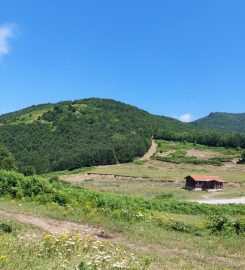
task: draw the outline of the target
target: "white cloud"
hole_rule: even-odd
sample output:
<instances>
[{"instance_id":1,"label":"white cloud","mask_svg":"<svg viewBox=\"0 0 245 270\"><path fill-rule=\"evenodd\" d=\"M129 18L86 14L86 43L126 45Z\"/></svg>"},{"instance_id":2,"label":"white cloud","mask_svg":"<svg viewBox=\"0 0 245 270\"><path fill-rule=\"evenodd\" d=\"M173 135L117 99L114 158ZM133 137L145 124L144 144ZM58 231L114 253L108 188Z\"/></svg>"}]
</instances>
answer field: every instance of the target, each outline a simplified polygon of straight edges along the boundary
<instances>
[{"instance_id":1,"label":"white cloud","mask_svg":"<svg viewBox=\"0 0 245 270\"><path fill-rule=\"evenodd\" d=\"M3 24L5 25L0 25L0 58L5 55L9 53L10 51L9 39L18 37L17 36L17 30L18 30L16 25L14 24Z\"/></svg>"},{"instance_id":2,"label":"white cloud","mask_svg":"<svg viewBox=\"0 0 245 270\"><path fill-rule=\"evenodd\" d=\"M187 113L185 114L184 114L178 117L179 120L183 122L190 122L192 119L192 114L188 113Z\"/></svg>"}]
</instances>

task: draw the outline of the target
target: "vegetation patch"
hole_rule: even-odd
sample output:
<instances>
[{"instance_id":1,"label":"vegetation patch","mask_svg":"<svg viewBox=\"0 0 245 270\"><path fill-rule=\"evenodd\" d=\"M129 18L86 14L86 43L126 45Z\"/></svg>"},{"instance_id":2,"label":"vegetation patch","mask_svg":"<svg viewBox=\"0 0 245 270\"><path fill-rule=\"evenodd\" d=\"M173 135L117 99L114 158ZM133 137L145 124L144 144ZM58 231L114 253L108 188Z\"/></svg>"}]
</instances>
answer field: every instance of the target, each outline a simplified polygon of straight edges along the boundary
<instances>
[{"instance_id":1,"label":"vegetation patch","mask_svg":"<svg viewBox=\"0 0 245 270\"><path fill-rule=\"evenodd\" d=\"M72 170L84 167L132 162L137 157L142 157L151 146L151 138L176 141L183 141L210 146L237 147L245 148L245 135L236 133L215 131L192 124L187 124L171 118L152 115L135 107L111 100L91 98L81 100L60 102L55 104L43 104L0 116L0 144L5 146L12 154L15 159L18 170L27 174L34 173L44 173L63 170ZM212 160L210 164L220 164L221 160ZM173 156L173 161L179 162L179 158ZM200 162L194 159L189 162Z\"/></svg>"},{"instance_id":2,"label":"vegetation patch","mask_svg":"<svg viewBox=\"0 0 245 270\"><path fill-rule=\"evenodd\" d=\"M170 142L166 141L158 140L158 151L156 155L156 159L167 162L178 163L208 164L213 165L221 165L225 162L229 162L234 159L238 159L241 155L241 149L229 149L221 147L210 147L199 145L195 143L179 142ZM169 154L163 154L167 152Z\"/></svg>"},{"instance_id":3,"label":"vegetation patch","mask_svg":"<svg viewBox=\"0 0 245 270\"><path fill-rule=\"evenodd\" d=\"M36 201L42 204L54 203L63 207L69 206L74 211L79 208L85 215L91 215L99 217L102 215L106 217L110 220L135 223L139 222L148 223L155 222L153 212L157 213L158 218L162 216L162 212L192 215L220 215L224 214L229 215L245 215L245 208L243 205L223 206L204 205L196 203L186 202L182 202L174 200L171 195L161 196L155 199L150 199L136 198L128 196L122 196L106 192L99 192L73 187L67 184L55 180L49 181L43 178L34 176L30 177L24 177L23 175L12 172L0 171L0 185L1 195L10 196L14 198ZM169 225L165 227L177 230L178 226L178 220L175 226ZM190 225L186 225L186 233L190 229ZM166 224L172 224L170 219Z\"/></svg>"},{"instance_id":4,"label":"vegetation patch","mask_svg":"<svg viewBox=\"0 0 245 270\"><path fill-rule=\"evenodd\" d=\"M59 235L53 235L46 233L42 235L38 232L35 231L27 233L21 230L16 235L12 234L1 234L0 249L0 268L8 270L17 269L66 269L83 270L106 269L110 270L125 269L146 270L149 266L149 262L146 260L139 260L133 253L129 254L121 247L112 243L99 241L92 237L82 238L77 233L69 233L65 232Z\"/></svg>"}]
</instances>

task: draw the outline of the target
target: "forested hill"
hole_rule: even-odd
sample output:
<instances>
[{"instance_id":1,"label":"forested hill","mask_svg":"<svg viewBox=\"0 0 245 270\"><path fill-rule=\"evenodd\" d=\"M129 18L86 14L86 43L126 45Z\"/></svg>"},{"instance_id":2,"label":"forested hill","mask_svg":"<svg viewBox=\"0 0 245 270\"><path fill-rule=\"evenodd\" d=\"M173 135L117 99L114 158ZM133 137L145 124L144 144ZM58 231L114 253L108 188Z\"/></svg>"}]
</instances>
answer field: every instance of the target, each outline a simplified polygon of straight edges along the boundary
<instances>
[{"instance_id":1,"label":"forested hill","mask_svg":"<svg viewBox=\"0 0 245 270\"><path fill-rule=\"evenodd\" d=\"M126 104L112 100L92 98L80 100L60 102L55 104L44 104L30 107L16 112L10 113L0 116L0 143L11 152L16 161L18 169L23 172L32 170L40 173L58 170L70 169L74 169L85 166L102 165L120 163L132 161L135 157L143 155L150 147L151 137L173 140L187 141L216 146L218 145L235 147L240 146L245 148L245 136L237 134L214 132L206 128L203 128L195 124L186 124L174 119L166 117L152 115L147 112Z\"/></svg>"},{"instance_id":2,"label":"forested hill","mask_svg":"<svg viewBox=\"0 0 245 270\"><path fill-rule=\"evenodd\" d=\"M0 144L4 145L12 154L16 160L19 168L22 171L31 166L38 172L45 172L57 170L70 169L101 164L111 164L132 161L134 157L141 156L145 153L150 146L154 123L153 123L151 114L132 106L111 100L99 99L88 99L62 102L55 104L44 104L27 108L16 112L10 113L0 116ZM164 117L160 117L163 126L170 124L178 125L178 121Z\"/></svg>"},{"instance_id":3,"label":"forested hill","mask_svg":"<svg viewBox=\"0 0 245 270\"><path fill-rule=\"evenodd\" d=\"M212 113L207 116L196 121L195 122L204 126L216 129L217 130L228 131L232 131L241 132L245 133L245 113L235 114L236 113L231 113L215 112L217 113Z\"/></svg>"}]
</instances>

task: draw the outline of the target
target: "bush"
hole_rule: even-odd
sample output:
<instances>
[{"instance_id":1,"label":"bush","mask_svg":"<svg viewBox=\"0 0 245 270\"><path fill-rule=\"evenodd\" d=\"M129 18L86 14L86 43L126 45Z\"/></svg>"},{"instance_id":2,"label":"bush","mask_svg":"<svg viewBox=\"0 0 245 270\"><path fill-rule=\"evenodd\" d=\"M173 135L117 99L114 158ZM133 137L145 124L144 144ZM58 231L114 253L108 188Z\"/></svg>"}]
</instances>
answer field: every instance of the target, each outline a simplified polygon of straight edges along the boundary
<instances>
[{"instance_id":1,"label":"bush","mask_svg":"<svg viewBox=\"0 0 245 270\"><path fill-rule=\"evenodd\" d=\"M8 171L0 170L0 196L3 195L9 195L15 198L21 198L26 196L29 197L40 195L41 194L50 193L54 192L52 186L47 180L37 176L34 176L26 177L21 174L12 171Z\"/></svg>"},{"instance_id":2,"label":"bush","mask_svg":"<svg viewBox=\"0 0 245 270\"><path fill-rule=\"evenodd\" d=\"M241 234L245 234L245 217L243 217L235 221L234 225L236 233L239 235Z\"/></svg>"},{"instance_id":3,"label":"bush","mask_svg":"<svg viewBox=\"0 0 245 270\"><path fill-rule=\"evenodd\" d=\"M83 261L79 264L78 269L81 270L92 270L91 266L87 263Z\"/></svg>"},{"instance_id":4,"label":"bush","mask_svg":"<svg viewBox=\"0 0 245 270\"><path fill-rule=\"evenodd\" d=\"M15 170L16 168L15 160L12 156L10 152L9 152L7 148L1 145L0 146L0 169L9 170Z\"/></svg>"},{"instance_id":5,"label":"bush","mask_svg":"<svg viewBox=\"0 0 245 270\"><path fill-rule=\"evenodd\" d=\"M60 205L64 206L71 202L70 197L69 199L68 195L61 191L57 192L56 192L53 197L52 201L59 204Z\"/></svg>"},{"instance_id":6,"label":"bush","mask_svg":"<svg viewBox=\"0 0 245 270\"><path fill-rule=\"evenodd\" d=\"M211 233L219 234L217 233L227 234L231 234L237 232L236 227L237 227L239 231L238 224L231 219L231 217L224 215L220 215L218 216L211 216L208 222L208 226L207 227L213 232Z\"/></svg>"},{"instance_id":7,"label":"bush","mask_svg":"<svg viewBox=\"0 0 245 270\"><path fill-rule=\"evenodd\" d=\"M37 173L36 172L36 171L34 167L32 166L28 166L23 169L23 174L26 176L31 176Z\"/></svg>"},{"instance_id":8,"label":"bush","mask_svg":"<svg viewBox=\"0 0 245 270\"><path fill-rule=\"evenodd\" d=\"M168 227L173 230L175 231L188 233L192 233L196 235L200 235L202 230L201 228L196 226L193 224L188 224L182 221L178 220L171 220L169 223Z\"/></svg>"},{"instance_id":9,"label":"bush","mask_svg":"<svg viewBox=\"0 0 245 270\"><path fill-rule=\"evenodd\" d=\"M133 162L134 164L138 165L142 165L146 162L145 161L138 158L135 158Z\"/></svg>"},{"instance_id":10,"label":"bush","mask_svg":"<svg viewBox=\"0 0 245 270\"><path fill-rule=\"evenodd\" d=\"M165 192L167 193L162 193L155 196L155 199L160 199L158 200L167 199L174 198L174 193L170 192Z\"/></svg>"},{"instance_id":11,"label":"bush","mask_svg":"<svg viewBox=\"0 0 245 270\"><path fill-rule=\"evenodd\" d=\"M4 223L0 223L0 230L5 233L11 233L13 230L13 226L7 223L3 222Z\"/></svg>"},{"instance_id":12,"label":"bush","mask_svg":"<svg viewBox=\"0 0 245 270\"><path fill-rule=\"evenodd\" d=\"M241 159L239 161L240 164L244 164L245 162L245 150L243 150L241 157Z\"/></svg>"}]
</instances>

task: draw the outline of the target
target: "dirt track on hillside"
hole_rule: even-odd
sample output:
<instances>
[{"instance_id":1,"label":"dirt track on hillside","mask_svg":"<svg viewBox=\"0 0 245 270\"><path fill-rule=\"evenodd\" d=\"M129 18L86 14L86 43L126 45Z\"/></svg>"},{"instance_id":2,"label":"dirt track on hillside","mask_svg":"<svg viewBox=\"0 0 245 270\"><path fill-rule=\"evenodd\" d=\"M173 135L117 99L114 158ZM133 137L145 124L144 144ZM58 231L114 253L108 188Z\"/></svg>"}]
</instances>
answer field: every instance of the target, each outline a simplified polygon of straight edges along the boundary
<instances>
[{"instance_id":1,"label":"dirt track on hillside","mask_svg":"<svg viewBox=\"0 0 245 270\"><path fill-rule=\"evenodd\" d=\"M93 236L101 238L105 238L107 239L112 237L104 231L100 229L88 225L80 224L74 222L64 221L59 221L51 219L47 219L39 217L29 216L31 215L12 213L2 209L0 209L0 215L8 218L13 219L25 224L30 224L36 226L45 231L49 232L53 234L59 234L65 231L75 231L80 235L84 237L89 236Z\"/></svg>"},{"instance_id":2,"label":"dirt track on hillside","mask_svg":"<svg viewBox=\"0 0 245 270\"><path fill-rule=\"evenodd\" d=\"M140 160L148 160L153 156L157 149L157 145L158 146L156 142L153 140L152 139L152 144L150 148L146 154L142 157L141 156Z\"/></svg>"}]
</instances>

